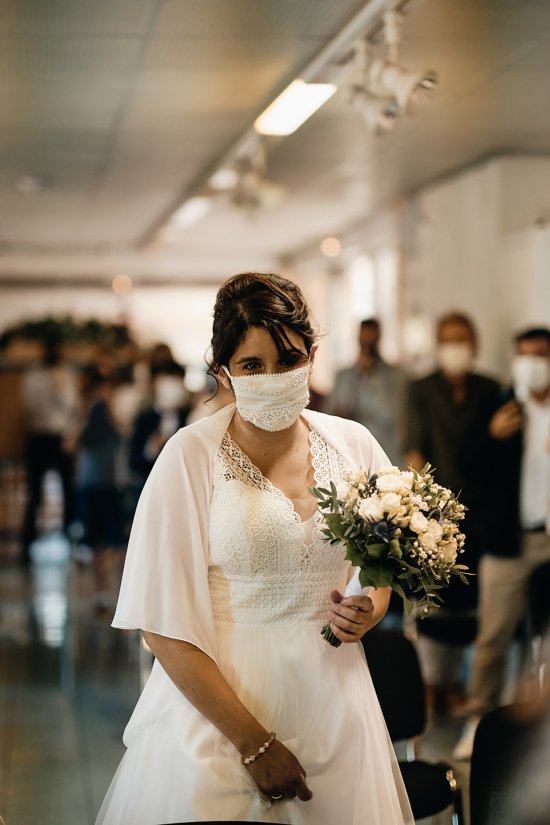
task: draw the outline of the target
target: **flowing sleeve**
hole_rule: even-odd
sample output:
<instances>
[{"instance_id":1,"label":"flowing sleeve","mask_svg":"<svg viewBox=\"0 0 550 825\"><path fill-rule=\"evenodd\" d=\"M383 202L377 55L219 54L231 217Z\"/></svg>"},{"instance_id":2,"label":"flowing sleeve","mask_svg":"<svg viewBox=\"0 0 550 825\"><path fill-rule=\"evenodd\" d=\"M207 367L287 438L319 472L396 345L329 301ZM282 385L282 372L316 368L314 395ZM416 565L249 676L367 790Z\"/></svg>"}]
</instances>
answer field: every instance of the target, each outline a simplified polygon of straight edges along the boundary
<instances>
[{"instance_id":1,"label":"flowing sleeve","mask_svg":"<svg viewBox=\"0 0 550 825\"><path fill-rule=\"evenodd\" d=\"M208 513L211 485L211 456L206 444L185 428L171 438L157 459L140 498L132 527L118 602L112 626L123 629L139 629L190 642L215 660L215 634L208 583Z\"/></svg>"}]
</instances>

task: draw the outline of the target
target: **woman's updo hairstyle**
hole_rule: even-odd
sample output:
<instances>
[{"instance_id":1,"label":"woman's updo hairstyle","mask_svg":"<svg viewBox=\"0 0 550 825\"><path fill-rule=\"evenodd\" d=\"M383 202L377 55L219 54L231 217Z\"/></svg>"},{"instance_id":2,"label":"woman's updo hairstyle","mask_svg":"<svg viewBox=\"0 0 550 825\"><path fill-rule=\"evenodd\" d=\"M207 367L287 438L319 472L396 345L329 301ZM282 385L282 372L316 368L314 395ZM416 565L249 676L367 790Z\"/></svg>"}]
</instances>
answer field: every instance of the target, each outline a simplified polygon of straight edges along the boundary
<instances>
[{"instance_id":1,"label":"woman's updo hairstyle","mask_svg":"<svg viewBox=\"0 0 550 825\"><path fill-rule=\"evenodd\" d=\"M309 311L302 292L295 283L275 274L243 273L234 276L225 282L218 291L213 313L213 331L211 343L211 355L208 365L208 373L215 376L223 366L228 366L231 358L251 327L264 328L269 332L280 354L298 351L289 340L284 329L297 333L303 339L308 355L317 337L309 316Z\"/></svg>"}]
</instances>

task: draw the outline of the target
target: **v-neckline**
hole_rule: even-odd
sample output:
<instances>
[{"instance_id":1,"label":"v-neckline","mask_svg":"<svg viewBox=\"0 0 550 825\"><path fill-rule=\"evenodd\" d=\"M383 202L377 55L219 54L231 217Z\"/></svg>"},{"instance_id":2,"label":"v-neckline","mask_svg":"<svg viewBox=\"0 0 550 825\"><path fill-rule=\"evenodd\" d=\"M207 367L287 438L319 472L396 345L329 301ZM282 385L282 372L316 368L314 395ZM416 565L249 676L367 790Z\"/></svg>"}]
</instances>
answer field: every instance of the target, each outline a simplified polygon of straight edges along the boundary
<instances>
[{"instance_id":1,"label":"v-neckline","mask_svg":"<svg viewBox=\"0 0 550 825\"><path fill-rule=\"evenodd\" d=\"M304 526L308 524L311 520L315 518L318 512L317 507L314 511L307 519L302 519L296 509L293 501L261 471L248 455L232 437L226 429L222 442L222 448L226 442L241 455L245 464L249 466L253 472L250 477L253 483L257 480L253 477L256 476L262 482L253 484L260 489L274 493L284 501L291 512L297 524ZM308 455L315 485L320 483L317 473L314 453L315 449L314 438L322 438L308 421L308 426L309 430L308 437L309 448Z\"/></svg>"}]
</instances>

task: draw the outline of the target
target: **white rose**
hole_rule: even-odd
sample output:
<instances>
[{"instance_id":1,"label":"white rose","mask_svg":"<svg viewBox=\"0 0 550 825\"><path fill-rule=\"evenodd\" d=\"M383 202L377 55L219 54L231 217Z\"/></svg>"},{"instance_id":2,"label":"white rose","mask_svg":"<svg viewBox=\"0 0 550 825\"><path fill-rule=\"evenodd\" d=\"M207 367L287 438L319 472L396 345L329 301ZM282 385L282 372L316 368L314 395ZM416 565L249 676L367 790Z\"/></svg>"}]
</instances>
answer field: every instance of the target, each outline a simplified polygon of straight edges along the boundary
<instances>
[{"instance_id":1,"label":"white rose","mask_svg":"<svg viewBox=\"0 0 550 825\"><path fill-rule=\"evenodd\" d=\"M362 500L358 510L360 516L365 520L378 521L382 519L384 515L384 509L380 500L379 497L374 495Z\"/></svg>"},{"instance_id":2,"label":"white rose","mask_svg":"<svg viewBox=\"0 0 550 825\"><path fill-rule=\"evenodd\" d=\"M443 534L443 530L441 525L434 519L429 519L428 524L427 531L431 533L434 537L436 543L440 541Z\"/></svg>"},{"instance_id":3,"label":"white rose","mask_svg":"<svg viewBox=\"0 0 550 825\"><path fill-rule=\"evenodd\" d=\"M409 523L410 529L417 533L424 533L427 529L428 525L428 521L424 515L420 511L415 511L412 516Z\"/></svg>"},{"instance_id":4,"label":"white rose","mask_svg":"<svg viewBox=\"0 0 550 825\"><path fill-rule=\"evenodd\" d=\"M388 473L377 478L376 486L381 493L396 493L401 490L402 484L400 476L398 475Z\"/></svg>"},{"instance_id":5,"label":"white rose","mask_svg":"<svg viewBox=\"0 0 550 825\"><path fill-rule=\"evenodd\" d=\"M401 507L401 497L396 493L389 492L381 496L380 500L384 511L390 515L397 513Z\"/></svg>"},{"instance_id":6,"label":"white rose","mask_svg":"<svg viewBox=\"0 0 550 825\"><path fill-rule=\"evenodd\" d=\"M430 550L436 550L436 540L431 532L423 532L419 534L419 540L423 548Z\"/></svg>"}]
</instances>

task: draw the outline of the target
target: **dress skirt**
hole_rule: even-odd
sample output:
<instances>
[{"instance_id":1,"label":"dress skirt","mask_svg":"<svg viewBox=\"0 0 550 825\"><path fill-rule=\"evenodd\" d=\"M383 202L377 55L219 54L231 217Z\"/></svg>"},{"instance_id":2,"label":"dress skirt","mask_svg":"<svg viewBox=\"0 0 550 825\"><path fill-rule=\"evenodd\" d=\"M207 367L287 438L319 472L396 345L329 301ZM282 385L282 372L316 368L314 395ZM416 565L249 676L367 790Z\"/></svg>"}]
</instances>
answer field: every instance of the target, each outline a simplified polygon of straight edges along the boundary
<instances>
[{"instance_id":1,"label":"dress skirt","mask_svg":"<svg viewBox=\"0 0 550 825\"><path fill-rule=\"evenodd\" d=\"M313 825L410 825L414 822L402 780L360 643L333 648L320 637L320 621L216 622L220 669L246 707L268 731L276 730L277 738L291 750L306 771L313 798L306 802L296 799L272 802L261 796L232 744L186 700L157 662L123 736L127 749L101 808L96 825L165 825L184 822L237 821Z\"/></svg>"}]
</instances>

